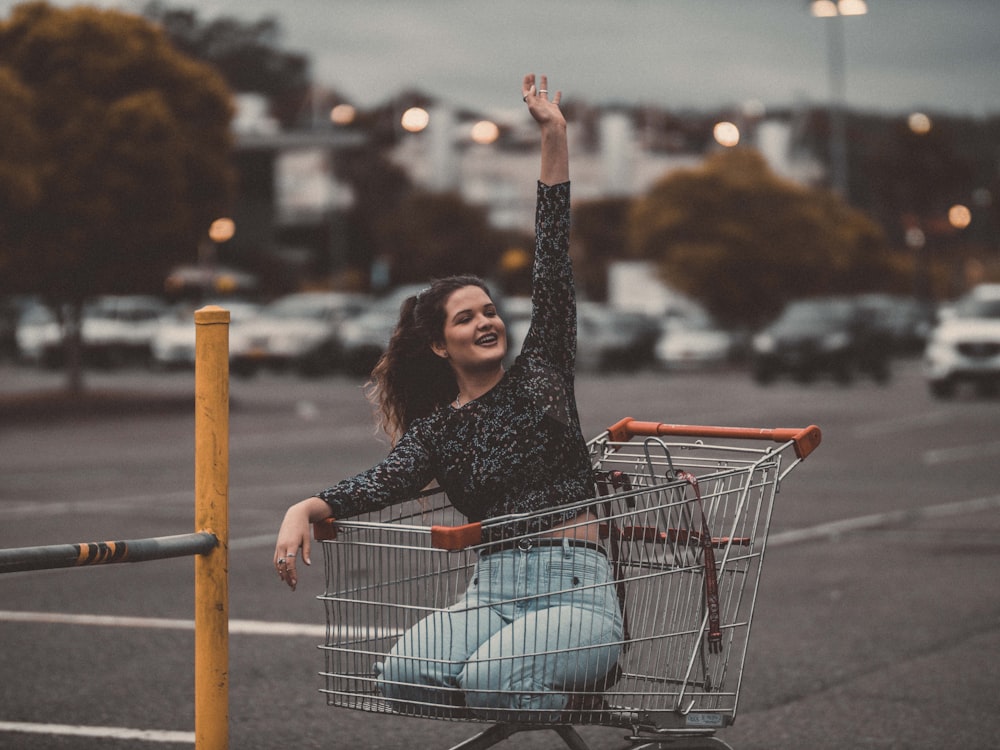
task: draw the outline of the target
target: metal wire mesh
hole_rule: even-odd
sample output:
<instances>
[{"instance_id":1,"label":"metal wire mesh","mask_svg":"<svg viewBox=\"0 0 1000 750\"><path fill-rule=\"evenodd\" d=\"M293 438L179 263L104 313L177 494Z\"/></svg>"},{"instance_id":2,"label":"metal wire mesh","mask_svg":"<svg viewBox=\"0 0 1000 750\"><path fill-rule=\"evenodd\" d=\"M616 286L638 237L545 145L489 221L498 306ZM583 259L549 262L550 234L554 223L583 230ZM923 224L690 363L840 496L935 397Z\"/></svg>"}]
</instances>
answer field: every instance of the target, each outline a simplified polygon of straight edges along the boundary
<instances>
[{"instance_id":1,"label":"metal wire mesh","mask_svg":"<svg viewBox=\"0 0 1000 750\"><path fill-rule=\"evenodd\" d=\"M539 711L538 722L655 727L724 727L734 720L773 501L781 475L781 450L653 439L617 444L604 437L590 442L596 480L594 497L571 507L599 515L601 541L615 571L615 580L603 583L620 595L628 629L610 685L597 680L585 690L573 689L566 710L557 716ZM331 706L449 719L496 721L505 717L466 710L457 687L443 687L432 700L388 701L379 694L378 667L401 636L426 617L449 610L465 591L481 554L500 536L511 543L537 538L546 513L501 518L482 523L482 539L454 552L433 546L433 527L462 525L464 521L440 492L374 514L336 522L336 538L323 541L327 587L320 599L326 608L324 691ZM706 542L710 542L717 586L721 642L710 645L706 582ZM686 471L696 478L699 492L683 476Z\"/></svg>"}]
</instances>

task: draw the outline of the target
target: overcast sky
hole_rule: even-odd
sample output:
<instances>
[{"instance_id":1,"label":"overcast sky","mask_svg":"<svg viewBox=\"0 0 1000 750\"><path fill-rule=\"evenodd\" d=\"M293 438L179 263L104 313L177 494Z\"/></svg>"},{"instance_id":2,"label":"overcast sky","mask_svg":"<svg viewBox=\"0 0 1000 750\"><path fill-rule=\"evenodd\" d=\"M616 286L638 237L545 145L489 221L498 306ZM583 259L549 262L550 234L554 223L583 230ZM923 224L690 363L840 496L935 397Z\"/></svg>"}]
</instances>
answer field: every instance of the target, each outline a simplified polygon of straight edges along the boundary
<instances>
[{"instance_id":1,"label":"overcast sky","mask_svg":"<svg viewBox=\"0 0 1000 750\"><path fill-rule=\"evenodd\" d=\"M869 0L868 16L820 20L809 15L807 0L490 0L200 0L166 2L170 7L196 7L203 21L224 14L250 21L273 15L283 27L282 48L308 53L315 78L365 107L384 101L402 89L416 88L457 106L468 106L495 114L520 103L520 79L524 72L548 73L551 87L592 103L650 104L673 108L712 108L758 101L767 106L829 101L829 24L843 23L846 54L846 96L849 107L882 112L941 111L970 115L1000 114L1000 0ZM96 2L136 10L145 2ZM4 16L16 2L0 0Z\"/></svg>"}]
</instances>

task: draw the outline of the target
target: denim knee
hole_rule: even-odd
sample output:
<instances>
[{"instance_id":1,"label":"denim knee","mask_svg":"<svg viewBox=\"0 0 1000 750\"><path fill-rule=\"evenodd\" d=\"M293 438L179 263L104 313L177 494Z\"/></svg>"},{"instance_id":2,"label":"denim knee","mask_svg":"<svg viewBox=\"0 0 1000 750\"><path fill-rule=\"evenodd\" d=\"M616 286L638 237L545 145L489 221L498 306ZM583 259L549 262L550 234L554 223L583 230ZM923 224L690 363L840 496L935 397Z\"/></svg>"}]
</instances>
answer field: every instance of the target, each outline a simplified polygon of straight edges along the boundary
<instances>
[{"instance_id":1,"label":"denim knee","mask_svg":"<svg viewBox=\"0 0 1000 750\"><path fill-rule=\"evenodd\" d=\"M394 701L456 706L464 704L460 690L456 687L448 685L448 679L434 670L435 663L429 660L411 657L389 656L382 662L376 664L374 668L376 690L385 700Z\"/></svg>"},{"instance_id":2,"label":"denim knee","mask_svg":"<svg viewBox=\"0 0 1000 750\"><path fill-rule=\"evenodd\" d=\"M470 665L459 675L459 684L464 694L466 705L476 714L486 718L504 718L508 720L554 720L552 716L537 713L543 711L561 712L568 704L568 696L536 680L520 680L517 684L499 685L496 675L480 665ZM524 714L510 714L511 711L524 711Z\"/></svg>"}]
</instances>

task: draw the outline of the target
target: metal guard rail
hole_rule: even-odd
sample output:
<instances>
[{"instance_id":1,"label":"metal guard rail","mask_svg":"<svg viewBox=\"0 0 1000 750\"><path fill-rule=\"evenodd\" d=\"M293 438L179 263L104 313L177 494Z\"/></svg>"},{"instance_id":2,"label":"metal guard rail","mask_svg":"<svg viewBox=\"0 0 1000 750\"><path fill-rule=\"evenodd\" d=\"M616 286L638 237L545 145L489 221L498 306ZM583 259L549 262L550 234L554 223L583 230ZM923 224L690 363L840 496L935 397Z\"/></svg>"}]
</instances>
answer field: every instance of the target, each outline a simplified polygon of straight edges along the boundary
<instances>
[{"instance_id":1,"label":"metal guard rail","mask_svg":"<svg viewBox=\"0 0 1000 750\"><path fill-rule=\"evenodd\" d=\"M215 534L206 531L192 533L132 540L66 544L32 547L0 549L0 574L48 569L144 561L207 554L218 546L219 541Z\"/></svg>"}]
</instances>

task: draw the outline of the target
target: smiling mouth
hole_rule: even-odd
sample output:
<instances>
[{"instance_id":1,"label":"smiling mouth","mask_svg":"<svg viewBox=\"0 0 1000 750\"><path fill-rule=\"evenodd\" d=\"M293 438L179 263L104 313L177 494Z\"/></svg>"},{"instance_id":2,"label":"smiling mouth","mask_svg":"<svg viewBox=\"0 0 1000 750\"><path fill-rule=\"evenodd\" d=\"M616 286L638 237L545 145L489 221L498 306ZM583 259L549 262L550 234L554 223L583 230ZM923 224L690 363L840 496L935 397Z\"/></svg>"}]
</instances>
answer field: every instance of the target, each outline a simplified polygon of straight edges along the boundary
<instances>
[{"instance_id":1,"label":"smiling mouth","mask_svg":"<svg viewBox=\"0 0 1000 750\"><path fill-rule=\"evenodd\" d=\"M476 339L475 342L476 345L489 345L497 343L499 339L498 335L495 333L490 333Z\"/></svg>"}]
</instances>

